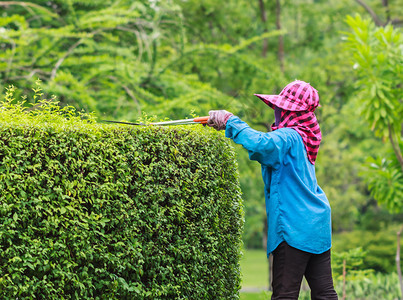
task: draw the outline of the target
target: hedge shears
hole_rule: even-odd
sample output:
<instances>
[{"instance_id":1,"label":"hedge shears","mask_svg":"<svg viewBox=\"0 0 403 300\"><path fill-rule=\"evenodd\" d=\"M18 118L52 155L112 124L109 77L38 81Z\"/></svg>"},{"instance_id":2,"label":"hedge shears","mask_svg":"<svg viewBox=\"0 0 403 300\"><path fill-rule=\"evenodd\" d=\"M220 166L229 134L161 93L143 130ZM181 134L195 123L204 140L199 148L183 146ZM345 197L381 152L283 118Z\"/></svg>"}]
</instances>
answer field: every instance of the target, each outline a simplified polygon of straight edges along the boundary
<instances>
[{"instance_id":1,"label":"hedge shears","mask_svg":"<svg viewBox=\"0 0 403 300\"><path fill-rule=\"evenodd\" d=\"M174 120L170 121L157 122L149 123L148 125L163 126L176 125L184 125L197 124L201 124L206 125L209 118L209 116L205 116L203 117L199 117L191 119ZM131 125L147 125L147 124L142 123L138 123L126 122L118 121L102 120L102 122Z\"/></svg>"}]
</instances>

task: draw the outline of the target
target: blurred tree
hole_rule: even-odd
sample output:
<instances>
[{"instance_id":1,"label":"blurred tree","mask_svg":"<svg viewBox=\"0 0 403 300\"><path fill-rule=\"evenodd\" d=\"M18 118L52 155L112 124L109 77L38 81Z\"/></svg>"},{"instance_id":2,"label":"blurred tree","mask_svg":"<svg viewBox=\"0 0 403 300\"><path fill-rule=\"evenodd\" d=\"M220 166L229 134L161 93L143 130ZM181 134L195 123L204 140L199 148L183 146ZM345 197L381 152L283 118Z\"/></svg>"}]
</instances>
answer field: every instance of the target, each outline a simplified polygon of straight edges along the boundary
<instances>
[{"instance_id":1,"label":"blurred tree","mask_svg":"<svg viewBox=\"0 0 403 300\"><path fill-rule=\"evenodd\" d=\"M153 46L159 33L164 30L159 25L160 17L148 1L85 1L38 1L23 2L9 1L1 3L2 11L0 42L3 50L0 55L0 61L4 67L0 68L1 87L11 84L23 87L32 86L32 82L39 78L44 82L46 91L57 95L61 102L73 104L77 107L101 113L107 112L117 115L120 107L124 105L127 111L132 111L138 114L141 110L141 102L147 97L136 97L144 92L140 86L152 68L152 62L154 55Z\"/></svg>"},{"instance_id":2,"label":"blurred tree","mask_svg":"<svg viewBox=\"0 0 403 300\"><path fill-rule=\"evenodd\" d=\"M359 90L357 98L362 101L361 106L362 114L376 134L389 142L391 150L384 155L379 155L375 158L370 157L367 162L367 169L362 174L367 182L372 194L377 201L388 208L393 213L403 212L403 158L402 154L403 144L402 136L403 132L403 107L402 103L403 87L403 77L402 73L403 63L402 49L403 45L403 36L399 29L395 29L389 24L384 27L376 27L373 22L358 15L350 17L346 20L352 30L347 35L347 46L352 54L352 58L356 72L358 76L357 86ZM402 295L403 293L403 279L400 262L400 237L402 229L397 234L396 264Z\"/></svg>"},{"instance_id":3,"label":"blurred tree","mask_svg":"<svg viewBox=\"0 0 403 300\"><path fill-rule=\"evenodd\" d=\"M357 94L357 101L360 101L360 107L362 114L377 136L389 141L389 145L392 151L368 160L366 171L363 175L368 183L371 191L377 201L385 205L391 212L398 212L403 210L403 181L402 132L403 119L402 90L403 77L402 73L403 59L401 49L403 45L403 36L399 30L389 25L385 27L376 27L374 23L357 15L353 17L348 17L347 22L352 30L347 35L347 46L351 52L355 70L358 76L357 86L359 90Z\"/></svg>"}]
</instances>

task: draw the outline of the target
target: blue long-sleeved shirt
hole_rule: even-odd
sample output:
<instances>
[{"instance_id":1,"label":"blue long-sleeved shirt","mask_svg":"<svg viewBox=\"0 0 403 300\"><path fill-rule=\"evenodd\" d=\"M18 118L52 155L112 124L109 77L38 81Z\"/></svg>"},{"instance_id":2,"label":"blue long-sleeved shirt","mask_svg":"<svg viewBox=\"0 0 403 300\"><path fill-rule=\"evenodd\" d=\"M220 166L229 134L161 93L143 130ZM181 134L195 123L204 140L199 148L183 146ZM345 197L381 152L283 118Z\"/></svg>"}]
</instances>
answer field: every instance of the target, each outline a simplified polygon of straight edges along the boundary
<instances>
[{"instance_id":1,"label":"blue long-sleeved shirt","mask_svg":"<svg viewBox=\"0 0 403 300\"><path fill-rule=\"evenodd\" d=\"M267 133L260 132L252 129L237 117L233 116L227 122L225 133L226 137L233 139L234 143L241 144L249 153L249 159L258 161L261 165L263 179L265 186L265 194L268 229L267 256L282 242L286 241L290 246L310 253L319 254L329 250L331 246L331 212L329 203L325 194L318 185L315 173L315 167L309 162L303 141L298 132L290 128L283 128Z\"/></svg>"}]
</instances>

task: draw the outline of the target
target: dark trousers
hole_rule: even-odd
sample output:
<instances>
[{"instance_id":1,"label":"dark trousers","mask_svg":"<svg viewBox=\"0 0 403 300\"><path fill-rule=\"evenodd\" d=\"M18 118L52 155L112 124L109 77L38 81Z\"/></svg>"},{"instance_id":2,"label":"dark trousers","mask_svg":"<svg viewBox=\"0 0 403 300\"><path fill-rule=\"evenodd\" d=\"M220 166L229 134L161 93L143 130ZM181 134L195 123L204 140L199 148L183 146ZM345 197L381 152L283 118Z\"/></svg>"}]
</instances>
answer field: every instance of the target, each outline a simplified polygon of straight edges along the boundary
<instances>
[{"instance_id":1,"label":"dark trousers","mask_svg":"<svg viewBox=\"0 0 403 300\"><path fill-rule=\"evenodd\" d=\"M330 250L320 254L313 254L299 250L290 246L285 241L277 247L273 253L273 279L272 284L273 290L272 299L298 299L301 284L304 274L311 290L311 299L320 300L337 300L338 296L334 289L331 268Z\"/></svg>"}]
</instances>

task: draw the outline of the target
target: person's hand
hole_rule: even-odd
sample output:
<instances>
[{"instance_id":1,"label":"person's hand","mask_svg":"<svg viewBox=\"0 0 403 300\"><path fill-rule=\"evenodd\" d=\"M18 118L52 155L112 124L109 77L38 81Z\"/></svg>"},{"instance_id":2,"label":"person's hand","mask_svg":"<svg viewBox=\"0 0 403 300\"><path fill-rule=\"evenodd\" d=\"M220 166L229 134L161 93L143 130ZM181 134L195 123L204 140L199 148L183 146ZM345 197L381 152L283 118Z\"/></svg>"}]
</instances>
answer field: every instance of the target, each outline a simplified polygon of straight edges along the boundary
<instances>
[{"instance_id":1,"label":"person's hand","mask_svg":"<svg viewBox=\"0 0 403 300\"><path fill-rule=\"evenodd\" d=\"M207 122L207 125L216 129L217 130L225 130L227 121L233 114L225 110L213 110L209 112L209 116L210 116Z\"/></svg>"}]
</instances>

